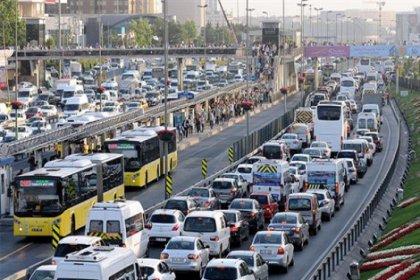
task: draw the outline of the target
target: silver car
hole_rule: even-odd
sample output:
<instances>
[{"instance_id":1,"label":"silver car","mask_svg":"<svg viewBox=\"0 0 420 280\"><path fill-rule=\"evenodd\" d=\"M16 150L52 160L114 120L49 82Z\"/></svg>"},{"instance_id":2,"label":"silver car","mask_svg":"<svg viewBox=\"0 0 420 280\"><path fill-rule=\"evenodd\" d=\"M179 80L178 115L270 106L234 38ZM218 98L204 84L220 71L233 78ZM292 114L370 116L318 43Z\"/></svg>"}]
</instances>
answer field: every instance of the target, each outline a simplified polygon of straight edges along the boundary
<instances>
[{"instance_id":1,"label":"silver car","mask_svg":"<svg viewBox=\"0 0 420 280\"><path fill-rule=\"evenodd\" d=\"M210 256L209 246L204 244L199 238L195 237L181 236L173 237L168 243L165 248L162 252L160 258L163 260L165 260L169 267L175 271L186 271L197 272L201 280L201 278L203 273L206 266L209 261L209 254Z\"/></svg>"},{"instance_id":2,"label":"silver car","mask_svg":"<svg viewBox=\"0 0 420 280\"><path fill-rule=\"evenodd\" d=\"M322 189L309 189L308 188L307 193L311 193L316 195L323 219L329 221L331 220L335 213L335 201L328 190Z\"/></svg>"},{"instance_id":3,"label":"silver car","mask_svg":"<svg viewBox=\"0 0 420 280\"><path fill-rule=\"evenodd\" d=\"M294 265L294 247L288 238L286 233L282 231L259 231L255 236L251 245L250 250L259 253L263 258L269 265L278 266L282 267L287 273L288 267Z\"/></svg>"},{"instance_id":4,"label":"silver car","mask_svg":"<svg viewBox=\"0 0 420 280\"><path fill-rule=\"evenodd\" d=\"M247 264L248 268L252 270L256 279L257 280L264 280L268 279L269 273L268 266L267 264L263 259L260 254L257 253L252 251L239 250L237 251L233 251L228 254L226 258L237 259L242 259Z\"/></svg>"},{"instance_id":5,"label":"silver car","mask_svg":"<svg viewBox=\"0 0 420 280\"><path fill-rule=\"evenodd\" d=\"M280 140L284 141L288 146L290 150L296 151L300 151L302 148L302 140L297 137L299 136L295 133L286 133L284 134L283 134Z\"/></svg>"},{"instance_id":6,"label":"silver car","mask_svg":"<svg viewBox=\"0 0 420 280\"><path fill-rule=\"evenodd\" d=\"M345 158L345 159L347 166L348 173L350 181L350 183L354 184L358 182L358 179L357 168L355 164L353 159L347 158Z\"/></svg>"}]
</instances>

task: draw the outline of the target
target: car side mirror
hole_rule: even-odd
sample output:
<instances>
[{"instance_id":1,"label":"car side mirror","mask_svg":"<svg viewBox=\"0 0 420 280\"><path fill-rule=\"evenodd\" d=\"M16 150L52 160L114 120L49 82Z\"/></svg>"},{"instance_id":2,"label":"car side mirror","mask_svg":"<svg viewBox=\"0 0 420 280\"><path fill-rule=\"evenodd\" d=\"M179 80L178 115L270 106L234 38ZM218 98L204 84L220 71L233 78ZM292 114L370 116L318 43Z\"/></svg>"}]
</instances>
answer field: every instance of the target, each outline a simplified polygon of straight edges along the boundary
<instances>
[{"instance_id":1,"label":"car side mirror","mask_svg":"<svg viewBox=\"0 0 420 280\"><path fill-rule=\"evenodd\" d=\"M207 243L204 247L206 249L210 249L210 247Z\"/></svg>"},{"instance_id":2,"label":"car side mirror","mask_svg":"<svg viewBox=\"0 0 420 280\"><path fill-rule=\"evenodd\" d=\"M149 222L145 224L145 228L149 230L153 229L152 228L152 224L153 223Z\"/></svg>"}]
</instances>

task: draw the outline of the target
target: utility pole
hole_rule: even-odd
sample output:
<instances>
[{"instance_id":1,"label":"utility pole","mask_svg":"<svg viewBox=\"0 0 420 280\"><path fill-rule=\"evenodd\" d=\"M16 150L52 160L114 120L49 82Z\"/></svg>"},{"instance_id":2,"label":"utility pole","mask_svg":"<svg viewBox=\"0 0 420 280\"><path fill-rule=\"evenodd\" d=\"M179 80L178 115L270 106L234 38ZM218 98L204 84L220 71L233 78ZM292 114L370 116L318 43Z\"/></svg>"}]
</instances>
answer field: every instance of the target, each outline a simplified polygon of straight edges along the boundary
<instances>
[{"instance_id":1,"label":"utility pole","mask_svg":"<svg viewBox=\"0 0 420 280\"><path fill-rule=\"evenodd\" d=\"M4 59L5 63L4 68L6 84L7 89L8 101L10 104L10 92L9 88L8 73L7 67L6 67L8 63L7 59L6 52L4 52ZM2 25L3 29L3 49L6 50L6 46L5 29L5 22L4 20Z\"/></svg>"},{"instance_id":2,"label":"utility pole","mask_svg":"<svg viewBox=\"0 0 420 280\"><path fill-rule=\"evenodd\" d=\"M167 107L168 89L168 18L167 20L168 14L168 8L167 1L169 0L163 0L164 22L164 70L165 74L164 101L164 123L165 131L167 131L168 127L168 111ZM164 141L163 146L164 144L165 159L164 157L165 171L165 186L164 190L165 194L165 199L166 199L170 198L166 191L166 181L168 177L168 141Z\"/></svg>"},{"instance_id":3,"label":"utility pole","mask_svg":"<svg viewBox=\"0 0 420 280\"><path fill-rule=\"evenodd\" d=\"M61 23L61 16L62 12L61 10L62 6L61 4L61 0L59 0L58 3L58 47L61 53L62 54L62 40ZM59 60L59 79L63 78L62 77L62 55L61 56Z\"/></svg>"},{"instance_id":4,"label":"utility pole","mask_svg":"<svg viewBox=\"0 0 420 280\"><path fill-rule=\"evenodd\" d=\"M283 0L282 3L282 21L283 49L283 59L282 57L283 65L283 86L285 87L287 86L286 77L286 52L285 48L286 44L285 23L285 0ZM284 114L286 114L287 110L287 94L288 93L284 94Z\"/></svg>"},{"instance_id":5,"label":"utility pole","mask_svg":"<svg viewBox=\"0 0 420 280\"><path fill-rule=\"evenodd\" d=\"M316 23L317 31L317 37L319 37L322 33L322 22L320 22L320 17L319 12L323 10L323 8L314 8L317 13L317 25Z\"/></svg>"},{"instance_id":6,"label":"utility pole","mask_svg":"<svg viewBox=\"0 0 420 280\"><path fill-rule=\"evenodd\" d=\"M204 5L200 5L196 6L198 7L204 11L204 27L203 31L204 53L204 73L206 72L206 68L207 58L206 54L207 46L207 37L206 39L207 31L207 27L206 8L209 6L206 4ZM207 90L207 76L205 73L205 84ZM166 121L165 122L166 124Z\"/></svg>"},{"instance_id":7,"label":"utility pole","mask_svg":"<svg viewBox=\"0 0 420 280\"><path fill-rule=\"evenodd\" d=\"M18 66L18 54L17 56L18 50L18 20L19 16L18 5L18 0L16 0L15 8L16 12L15 17L15 100L18 101L18 87L19 83L18 74L19 73ZM15 110L15 135L17 141L18 139L18 117L17 110Z\"/></svg>"}]
</instances>

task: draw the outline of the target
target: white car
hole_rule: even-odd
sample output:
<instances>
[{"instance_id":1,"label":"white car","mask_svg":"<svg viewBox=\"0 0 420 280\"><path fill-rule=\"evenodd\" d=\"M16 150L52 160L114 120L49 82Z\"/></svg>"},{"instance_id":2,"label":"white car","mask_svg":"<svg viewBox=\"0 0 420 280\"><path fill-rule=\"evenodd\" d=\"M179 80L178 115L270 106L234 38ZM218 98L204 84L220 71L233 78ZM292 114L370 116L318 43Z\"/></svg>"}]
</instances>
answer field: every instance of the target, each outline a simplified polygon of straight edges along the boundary
<instances>
[{"instance_id":1,"label":"white car","mask_svg":"<svg viewBox=\"0 0 420 280\"><path fill-rule=\"evenodd\" d=\"M51 125L49 124L45 121L35 121L30 124L30 128L32 131L32 133L35 133L35 131L40 131L45 132L43 131L51 130Z\"/></svg>"},{"instance_id":2,"label":"white car","mask_svg":"<svg viewBox=\"0 0 420 280\"><path fill-rule=\"evenodd\" d=\"M175 274L164 261L156 259L146 258L141 258L137 260L142 277L147 277L148 280L175 280L176 278Z\"/></svg>"},{"instance_id":3,"label":"white car","mask_svg":"<svg viewBox=\"0 0 420 280\"><path fill-rule=\"evenodd\" d=\"M105 246L104 241L99 237L79 235L72 236L68 236L60 240L55 250L54 255L52 259L52 264L57 265L64 260L66 255L75 252L82 250L88 247L95 246Z\"/></svg>"},{"instance_id":4,"label":"white car","mask_svg":"<svg viewBox=\"0 0 420 280\"><path fill-rule=\"evenodd\" d=\"M300 174L299 175L299 171L298 167L294 166L289 166L289 174L294 175L292 176L296 179L291 183L291 193L295 193L299 192L303 190L303 181Z\"/></svg>"},{"instance_id":5,"label":"white car","mask_svg":"<svg viewBox=\"0 0 420 280\"><path fill-rule=\"evenodd\" d=\"M375 143L374 142L373 137L369 136L362 136L358 138L360 139L364 139L368 141L371 149L373 152L373 154L376 154L377 148Z\"/></svg>"},{"instance_id":6,"label":"white car","mask_svg":"<svg viewBox=\"0 0 420 280\"><path fill-rule=\"evenodd\" d=\"M328 158L332 157L331 156L331 148L329 144L327 142L323 141L313 141L310 146L310 148L322 148L325 156Z\"/></svg>"},{"instance_id":7,"label":"white car","mask_svg":"<svg viewBox=\"0 0 420 280\"><path fill-rule=\"evenodd\" d=\"M302 140L299 139L297 134L295 133L286 133L284 134L283 134L280 140L285 142L289 148L291 150L296 151L300 151L302 148Z\"/></svg>"},{"instance_id":8,"label":"white car","mask_svg":"<svg viewBox=\"0 0 420 280\"><path fill-rule=\"evenodd\" d=\"M55 272L57 267L56 265L44 265L39 267L34 271L29 279L30 280L50 280L54 279Z\"/></svg>"},{"instance_id":9,"label":"white car","mask_svg":"<svg viewBox=\"0 0 420 280\"><path fill-rule=\"evenodd\" d=\"M204 244L198 237L182 236L174 237L168 242L165 248L160 255L160 259L165 260L169 267L175 271L186 271L197 272L201 280L205 268L210 260L210 253L209 246Z\"/></svg>"},{"instance_id":10,"label":"white car","mask_svg":"<svg viewBox=\"0 0 420 280\"><path fill-rule=\"evenodd\" d=\"M18 126L17 129L18 135L18 139L23 139L31 136L32 134L32 128L31 128L27 126ZM11 130L14 135L16 132L16 127L12 127Z\"/></svg>"},{"instance_id":11,"label":"white car","mask_svg":"<svg viewBox=\"0 0 420 280\"><path fill-rule=\"evenodd\" d=\"M217 280L224 279L247 280L254 280L256 279L252 270L248 269L247 264L241 259L213 259L207 266L202 280Z\"/></svg>"},{"instance_id":12,"label":"white car","mask_svg":"<svg viewBox=\"0 0 420 280\"><path fill-rule=\"evenodd\" d=\"M253 182L252 167L254 166L251 164L239 164L237 168L235 173L242 175L243 178L250 184L254 183Z\"/></svg>"},{"instance_id":13,"label":"white car","mask_svg":"<svg viewBox=\"0 0 420 280\"><path fill-rule=\"evenodd\" d=\"M48 117L56 116L58 112L56 106L52 105L43 105L45 106L41 106L41 111L43 115L43 116Z\"/></svg>"},{"instance_id":14,"label":"white car","mask_svg":"<svg viewBox=\"0 0 420 280\"><path fill-rule=\"evenodd\" d=\"M349 100L350 104L350 108L353 113L356 113L358 110L357 103L352 99Z\"/></svg>"},{"instance_id":15,"label":"white car","mask_svg":"<svg viewBox=\"0 0 420 280\"><path fill-rule=\"evenodd\" d=\"M257 280L263 280L268 279L269 274L268 267L267 263L264 261L260 254L259 254L255 252L242 250L237 250L239 251L234 251L230 252L226 258L231 259L242 259L247 265L249 269L253 271L254 275Z\"/></svg>"},{"instance_id":16,"label":"white car","mask_svg":"<svg viewBox=\"0 0 420 280\"><path fill-rule=\"evenodd\" d=\"M292 243L288 240L288 234L282 231L260 231L255 234L250 250L254 251L259 253L268 264L270 266L278 266L283 268L287 273L289 266L294 266L294 247Z\"/></svg>"},{"instance_id":17,"label":"white car","mask_svg":"<svg viewBox=\"0 0 420 280\"><path fill-rule=\"evenodd\" d=\"M184 214L180 210L164 209L157 209L151 214L150 221L153 225L149 232L149 242L166 242L172 238L172 237L179 236L181 231L182 225L185 218Z\"/></svg>"},{"instance_id":18,"label":"white car","mask_svg":"<svg viewBox=\"0 0 420 280\"><path fill-rule=\"evenodd\" d=\"M312 161L312 157L308 154L294 154L291 159L290 162L290 163L298 161L301 162L308 162Z\"/></svg>"},{"instance_id":19,"label":"white car","mask_svg":"<svg viewBox=\"0 0 420 280\"><path fill-rule=\"evenodd\" d=\"M345 162L346 160L348 175L349 175L350 183L357 183L358 179L357 170L356 164L355 164L353 159L348 158L344 158Z\"/></svg>"},{"instance_id":20,"label":"white car","mask_svg":"<svg viewBox=\"0 0 420 280\"><path fill-rule=\"evenodd\" d=\"M225 173L221 175L220 178L231 178L236 179L238 186L241 187L244 196L248 196L253 191L250 189L250 185L246 179L240 174L236 173Z\"/></svg>"},{"instance_id":21,"label":"white car","mask_svg":"<svg viewBox=\"0 0 420 280\"><path fill-rule=\"evenodd\" d=\"M317 197L318 203L322 214L322 218L328 221L330 221L333 216L334 216L335 212L335 201L328 190L322 189L309 189L305 192L315 194Z\"/></svg>"}]
</instances>

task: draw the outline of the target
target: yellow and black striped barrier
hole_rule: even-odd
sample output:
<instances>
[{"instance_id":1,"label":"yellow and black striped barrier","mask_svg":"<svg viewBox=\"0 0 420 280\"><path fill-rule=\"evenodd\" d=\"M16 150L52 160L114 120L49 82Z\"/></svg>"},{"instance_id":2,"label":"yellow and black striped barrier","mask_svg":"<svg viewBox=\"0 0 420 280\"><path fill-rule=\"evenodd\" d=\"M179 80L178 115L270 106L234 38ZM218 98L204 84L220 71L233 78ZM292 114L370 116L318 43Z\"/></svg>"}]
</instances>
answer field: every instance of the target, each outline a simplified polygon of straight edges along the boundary
<instances>
[{"instance_id":1,"label":"yellow and black striped barrier","mask_svg":"<svg viewBox=\"0 0 420 280\"><path fill-rule=\"evenodd\" d=\"M166 176L165 185L165 190L166 198L169 198L172 194L173 188L173 184L171 175L167 175L169 176Z\"/></svg>"},{"instance_id":2,"label":"yellow and black striped barrier","mask_svg":"<svg viewBox=\"0 0 420 280\"><path fill-rule=\"evenodd\" d=\"M206 178L207 174L207 169L208 165L207 163L207 159L204 159L202 160L201 171L203 178Z\"/></svg>"},{"instance_id":3,"label":"yellow and black striped barrier","mask_svg":"<svg viewBox=\"0 0 420 280\"><path fill-rule=\"evenodd\" d=\"M58 223L54 223L52 227L52 246L55 250L56 249L60 240L60 227Z\"/></svg>"},{"instance_id":4,"label":"yellow and black striped barrier","mask_svg":"<svg viewBox=\"0 0 420 280\"><path fill-rule=\"evenodd\" d=\"M233 146L230 146L228 150L228 159L230 163L233 163L234 161L234 150Z\"/></svg>"}]
</instances>

